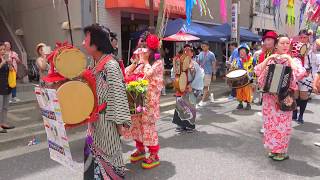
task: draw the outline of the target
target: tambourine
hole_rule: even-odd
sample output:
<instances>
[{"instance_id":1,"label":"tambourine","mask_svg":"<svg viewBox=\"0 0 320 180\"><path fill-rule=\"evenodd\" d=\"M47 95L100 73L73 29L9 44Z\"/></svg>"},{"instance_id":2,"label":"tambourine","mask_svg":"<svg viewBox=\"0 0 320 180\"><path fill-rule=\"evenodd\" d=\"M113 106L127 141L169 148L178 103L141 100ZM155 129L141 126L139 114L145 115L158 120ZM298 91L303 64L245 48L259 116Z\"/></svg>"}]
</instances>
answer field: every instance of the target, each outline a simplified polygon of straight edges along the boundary
<instances>
[{"instance_id":1,"label":"tambourine","mask_svg":"<svg viewBox=\"0 0 320 180\"><path fill-rule=\"evenodd\" d=\"M186 91L187 86L188 82L187 72L183 72L179 75L181 76L177 76L176 79L175 79L173 84L175 89L180 92L182 93Z\"/></svg>"},{"instance_id":2,"label":"tambourine","mask_svg":"<svg viewBox=\"0 0 320 180\"><path fill-rule=\"evenodd\" d=\"M180 59L181 59L182 65L181 64L182 68L181 66L182 71L184 71L184 72L188 70L189 69L190 61L191 63L191 58L188 56L184 54L183 54Z\"/></svg>"},{"instance_id":3,"label":"tambourine","mask_svg":"<svg viewBox=\"0 0 320 180\"><path fill-rule=\"evenodd\" d=\"M87 63L86 56L79 49L73 48L64 48L66 49L61 49L54 58L54 65L57 72L63 76L69 79L72 79L80 76L82 72L86 69Z\"/></svg>"}]
</instances>

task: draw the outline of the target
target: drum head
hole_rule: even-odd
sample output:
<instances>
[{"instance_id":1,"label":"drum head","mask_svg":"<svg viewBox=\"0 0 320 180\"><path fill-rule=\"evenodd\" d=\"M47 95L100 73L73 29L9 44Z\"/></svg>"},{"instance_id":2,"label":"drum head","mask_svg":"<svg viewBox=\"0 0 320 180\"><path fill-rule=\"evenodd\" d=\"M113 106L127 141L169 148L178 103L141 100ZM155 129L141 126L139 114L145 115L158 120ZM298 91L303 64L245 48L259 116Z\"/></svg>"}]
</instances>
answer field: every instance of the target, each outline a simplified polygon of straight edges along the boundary
<instances>
[{"instance_id":1,"label":"drum head","mask_svg":"<svg viewBox=\"0 0 320 180\"><path fill-rule=\"evenodd\" d=\"M235 70L230 72L225 76L228 78L235 78L240 77L246 74L248 72L245 70Z\"/></svg>"},{"instance_id":2,"label":"drum head","mask_svg":"<svg viewBox=\"0 0 320 180\"><path fill-rule=\"evenodd\" d=\"M71 125L80 123L89 117L89 116L92 112L94 107L94 95L92 91L88 85L87 84L80 81L70 81L63 84L63 85L58 88L57 93L58 100L60 104L62 113L62 116L64 123Z\"/></svg>"},{"instance_id":3,"label":"drum head","mask_svg":"<svg viewBox=\"0 0 320 180\"><path fill-rule=\"evenodd\" d=\"M307 53L307 49L308 49L306 44L303 44L300 49L300 55L304 57L306 54Z\"/></svg>"},{"instance_id":4,"label":"drum head","mask_svg":"<svg viewBox=\"0 0 320 180\"><path fill-rule=\"evenodd\" d=\"M182 59L182 71L187 71L189 67L191 60L192 59L188 56L184 56L184 59Z\"/></svg>"},{"instance_id":5,"label":"drum head","mask_svg":"<svg viewBox=\"0 0 320 180\"><path fill-rule=\"evenodd\" d=\"M186 90L187 84L187 76L186 72L182 72L179 78L179 88L180 92L184 92Z\"/></svg>"},{"instance_id":6,"label":"drum head","mask_svg":"<svg viewBox=\"0 0 320 180\"><path fill-rule=\"evenodd\" d=\"M56 70L63 76L69 79L71 79L80 76L83 71L85 70L87 63L86 57L85 56L80 50L73 48L71 49L66 49L62 50L62 52L58 54L54 60Z\"/></svg>"}]
</instances>

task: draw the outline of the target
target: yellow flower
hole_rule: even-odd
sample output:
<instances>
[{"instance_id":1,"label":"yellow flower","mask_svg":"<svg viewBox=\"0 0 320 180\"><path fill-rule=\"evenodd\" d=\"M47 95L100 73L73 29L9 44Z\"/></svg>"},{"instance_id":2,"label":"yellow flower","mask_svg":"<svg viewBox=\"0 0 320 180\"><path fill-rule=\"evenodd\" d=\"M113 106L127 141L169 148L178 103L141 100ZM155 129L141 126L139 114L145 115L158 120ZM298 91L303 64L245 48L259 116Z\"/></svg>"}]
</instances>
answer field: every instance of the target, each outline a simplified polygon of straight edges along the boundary
<instances>
[{"instance_id":1,"label":"yellow flower","mask_svg":"<svg viewBox=\"0 0 320 180\"><path fill-rule=\"evenodd\" d=\"M129 86L131 86L135 87L139 85L139 83L135 81L131 81L129 84Z\"/></svg>"},{"instance_id":2,"label":"yellow flower","mask_svg":"<svg viewBox=\"0 0 320 180\"><path fill-rule=\"evenodd\" d=\"M141 84L144 86L148 86L148 82L149 84L148 80L141 80Z\"/></svg>"}]
</instances>

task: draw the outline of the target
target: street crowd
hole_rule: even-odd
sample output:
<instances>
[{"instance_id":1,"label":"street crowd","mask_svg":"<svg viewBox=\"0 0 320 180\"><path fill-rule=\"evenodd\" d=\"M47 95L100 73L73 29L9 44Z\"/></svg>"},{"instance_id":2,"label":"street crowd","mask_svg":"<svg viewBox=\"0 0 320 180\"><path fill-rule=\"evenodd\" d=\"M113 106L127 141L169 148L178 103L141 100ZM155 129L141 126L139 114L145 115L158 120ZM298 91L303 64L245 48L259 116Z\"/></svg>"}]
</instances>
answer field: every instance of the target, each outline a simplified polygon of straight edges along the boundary
<instances>
[{"instance_id":1,"label":"street crowd","mask_svg":"<svg viewBox=\"0 0 320 180\"><path fill-rule=\"evenodd\" d=\"M117 36L107 28L96 23L84 29L85 38L83 42L83 47L92 58L92 63L88 68L95 75L96 90L95 94L99 103L107 103L106 107L100 112L97 120L88 124L85 152L85 160L84 179L120 179L124 178L126 170L121 148L121 138L134 140L136 149L130 156L131 163L140 163L142 168L151 169L161 164L159 154L160 147L156 123L160 118L160 98L163 87L163 81L164 65L159 52L160 40L151 28L142 34L131 59L131 65L125 68L122 63L117 57ZM232 90L230 96L239 103L236 109L250 111L253 100L257 98L262 104L262 126L261 131L264 135L263 143L268 152L267 156L275 161L282 161L289 158L288 151L290 136L292 129L292 120L304 125L304 113L311 98L312 93L319 94L320 90L320 39L314 39L313 32L303 29L295 38L272 31L266 32L262 39L261 49L255 52L245 43L239 45L235 42L228 44L231 55L227 60L228 71L227 80ZM196 128L196 119L197 109L214 102L211 93L210 84L217 70L215 54L209 50L209 42L203 41L201 45L201 51L197 56L192 44L187 43L173 59L173 66L171 74L176 93L176 106L172 121L176 126L176 132L180 133L185 132L192 133ZM17 71L16 65L19 61L18 55L11 50L10 43L0 42L0 132L4 133L13 128L7 121L7 114L10 97L12 93L12 101L17 101L15 87L11 85L9 75L12 71ZM146 80L147 88L143 110L135 114L130 112L126 89L126 84L142 80ZM41 43L35 48L39 56L36 63L40 73L40 84L45 84L42 78L50 74L50 66L47 58L46 45ZM275 87L282 90L275 92L270 91ZM287 80L281 79L274 83L278 79L287 77ZM284 91L280 88L285 86Z\"/></svg>"}]
</instances>

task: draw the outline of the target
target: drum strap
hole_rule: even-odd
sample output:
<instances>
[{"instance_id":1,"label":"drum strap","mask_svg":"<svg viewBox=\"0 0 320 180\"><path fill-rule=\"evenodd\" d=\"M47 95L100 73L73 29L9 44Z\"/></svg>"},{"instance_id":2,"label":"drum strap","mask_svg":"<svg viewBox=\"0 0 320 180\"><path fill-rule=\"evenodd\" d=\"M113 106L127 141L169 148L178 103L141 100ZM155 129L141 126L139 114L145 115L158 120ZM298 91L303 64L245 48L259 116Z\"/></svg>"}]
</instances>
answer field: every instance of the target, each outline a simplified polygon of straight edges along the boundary
<instances>
[{"instance_id":1,"label":"drum strap","mask_svg":"<svg viewBox=\"0 0 320 180\"><path fill-rule=\"evenodd\" d=\"M306 68L306 70L311 72L312 75L312 70L311 61L310 54L307 55L308 61L308 66L309 66L307 70Z\"/></svg>"}]
</instances>

